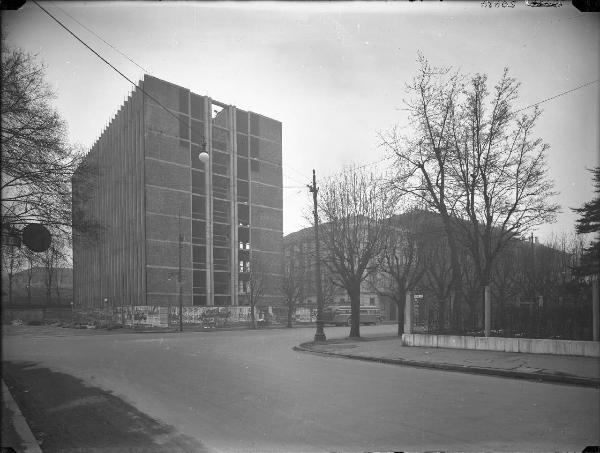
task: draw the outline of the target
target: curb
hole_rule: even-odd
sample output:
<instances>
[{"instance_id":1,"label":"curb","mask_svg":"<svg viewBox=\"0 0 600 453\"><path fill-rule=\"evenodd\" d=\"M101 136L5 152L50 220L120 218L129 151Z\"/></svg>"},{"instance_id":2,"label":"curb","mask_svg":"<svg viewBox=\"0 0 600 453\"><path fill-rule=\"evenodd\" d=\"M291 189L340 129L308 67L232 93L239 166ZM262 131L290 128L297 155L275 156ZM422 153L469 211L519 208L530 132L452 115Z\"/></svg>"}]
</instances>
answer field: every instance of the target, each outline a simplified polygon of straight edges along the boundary
<instances>
[{"instance_id":1,"label":"curb","mask_svg":"<svg viewBox=\"0 0 600 453\"><path fill-rule=\"evenodd\" d=\"M23 452L34 453L42 453L42 452L26 420L22 414L10 391L4 381L2 379L2 397L7 407L12 413L12 419L13 425L17 434L23 442L24 448Z\"/></svg>"},{"instance_id":2,"label":"curb","mask_svg":"<svg viewBox=\"0 0 600 453\"><path fill-rule=\"evenodd\" d=\"M437 370L493 376L516 379L521 379L533 381L567 385L571 385L594 388L600 388L600 379L586 378L545 373L532 373L509 370L491 368L477 367L453 364L426 362L402 359L394 359L380 358L369 356L359 356L351 354L330 352L328 351L317 351L307 346L307 342L295 347L294 345L293 350L300 352L304 352L319 355L336 357L373 362L421 368L437 369Z\"/></svg>"}]
</instances>

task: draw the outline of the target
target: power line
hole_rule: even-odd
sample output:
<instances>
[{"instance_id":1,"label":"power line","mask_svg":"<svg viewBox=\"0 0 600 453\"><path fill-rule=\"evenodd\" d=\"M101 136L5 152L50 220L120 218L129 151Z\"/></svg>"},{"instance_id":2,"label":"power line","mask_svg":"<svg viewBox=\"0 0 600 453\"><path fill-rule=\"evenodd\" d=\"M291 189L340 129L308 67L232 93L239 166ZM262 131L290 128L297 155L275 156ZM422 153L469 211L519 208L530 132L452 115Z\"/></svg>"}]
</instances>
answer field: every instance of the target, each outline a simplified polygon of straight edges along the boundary
<instances>
[{"instance_id":1,"label":"power line","mask_svg":"<svg viewBox=\"0 0 600 453\"><path fill-rule=\"evenodd\" d=\"M531 108L559 97L575 91L598 82L600 79L596 79L596 80L580 85L574 88L545 99L536 103L530 105L522 108L514 112L515 114L527 109ZM376 161L370 162L357 167L359 169L368 167L382 162L386 160L394 159L394 156L388 156ZM343 172L338 172L333 175L341 174Z\"/></svg>"},{"instance_id":2,"label":"power line","mask_svg":"<svg viewBox=\"0 0 600 453\"><path fill-rule=\"evenodd\" d=\"M59 20L39 4L36 0L32 0L36 5L63 28L78 41L126 80L134 86L139 88L141 92L151 99L179 122L179 117L170 110L154 97L148 93L140 86L138 86L124 74L81 39ZM74 20L96 36L98 36L101 40L120 53L125 56L137 66L145 71L147 71L113 46L108 43L96 34L67 13L61 8L62 11ZM285 189L303 189L307 186L303 185L301 186L286 186ZM300 180L287 174L286 176L290 179L300 184L304 184ZM193 129L191 124L188 124L188 128L192 133ZM300 173L299 171L295 170L296 172Z\"/></svg>"},{"instance_id":3,"label":"power line","mask_svg":"<svg viewBox=\"0 0 600 453\"><path fill-rule=\"evenodd\" d=\"M557 98L564 95L575 91L579 89L590 85L598 82L600 79L596 79L596 80L583 84L572 89L558 94L554 96L547 98L543 100L520 109L514 112L514 113L518 113L522 111L541 104L546 102Z\"/></svg>"},{"instance_id":4,"label":"power line","mask_svg":"<svg viewBox=\"0 0 600 453\"><path fill-rule=\"evenodd\" d=\"M56 22L70 34L105 63L135 87L137 86L135 83L120 71L118 69L81 39L60 21L44 8L35 0L32 0L37 6ZM148 93L140 86L140 90L175 118L179 121L179 117L172 112L158 101L158 100Z\"/></svg>"},{"instance_id":5,"label":"power line","mask_svg":"<svg viewBox=\"0 0 600 453\"><path fill-rule=\"evenodd\" d=\"M300 177L305 178L306 176L305 174L300 171L289 165L286 165L286 169L288 169L292 170L297 173Z\"/></svg>"},{"instance_id":6,"label":"power line","mask_svg":"<svg viewBox=\"0 0 600 453\"><path fill-rule=\"evenodd\" d=\"M304 183L295 177L288 174L290 173L283 173L283 177L284 176L289 179L297 183L302 184Z\"/></svg>"},{"instance_id":7,"label":"power line","mask_svg":"<svg viewBox=\"0 0 600 453\"><path fill-rule=\"evenodd\" d=\"M86 30L95 36L110 47L146 73L150 72L136 62L130 57L126 54L105 40L99 35L78 20L58 5L56 3L52 2L56 8L60 10L66 15Z\"/></svg>"},{"instance_id":8,"label":"power line","mask_svg":"<svg viewBox=\"0 0 600 453\"><path fill-rule=\"evenodd\" d=\"M145 91L141 85L137 85L108 61L81 39L73 32L49 12L39 4L36 0L32 0L36 5L70 34L116 72L135 87L139 88L141 92L152 100L159 106L178 121L179 124L180 120L179 116L174 113L153 96ZM194 130L190 124L188 124L188 129L190 132L190 137Z\"/></svg>"}]
</instances>

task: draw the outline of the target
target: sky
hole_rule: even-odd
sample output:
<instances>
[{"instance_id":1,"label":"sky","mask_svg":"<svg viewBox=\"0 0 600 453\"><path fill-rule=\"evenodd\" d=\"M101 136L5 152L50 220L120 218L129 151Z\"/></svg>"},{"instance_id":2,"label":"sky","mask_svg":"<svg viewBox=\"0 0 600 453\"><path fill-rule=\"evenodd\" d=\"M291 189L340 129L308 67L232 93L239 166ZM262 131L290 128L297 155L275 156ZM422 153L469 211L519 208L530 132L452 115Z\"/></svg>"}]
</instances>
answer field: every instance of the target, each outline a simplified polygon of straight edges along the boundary
<instances>
[{"instance_id":1,"label":"sky","mask_svg":"<svg viewBox=\"0 0 600 453\"><path fill-rule=\"evenodd\" d=\"M367 165L387 157L377 134L406 123L405 86L416 73L419 50L435 66L452 66L465 74L486 73L492 87L506 66L521 85L517 105L520 109L589 83L594 83L541 104L543 112L535 133L550 145L548 164L562 210L554 224L540 226L534 234L547 241L553 234L572 233L577 216L571 210L594 197L589 169L600 163L599 97L600 13L581 13L565 0L560 7L532 7L516 1L513 7L483 7L481 2L298 2L41 2L42 6L131 80L140 81L144 72L190 89L194 92L283 122L284 235L307 227L311 199L307 186L315 168L318 180L337 173L350 164ZM17 11L2 11L2 26L7 45L21 47L46 65L46 79L56 93L55 107L67 122L71 141L89 148L132 89L132 85L77 41L31 1ZM386 161L366 167L374 170L390 164Z\"/></svg>"}]
</instances>

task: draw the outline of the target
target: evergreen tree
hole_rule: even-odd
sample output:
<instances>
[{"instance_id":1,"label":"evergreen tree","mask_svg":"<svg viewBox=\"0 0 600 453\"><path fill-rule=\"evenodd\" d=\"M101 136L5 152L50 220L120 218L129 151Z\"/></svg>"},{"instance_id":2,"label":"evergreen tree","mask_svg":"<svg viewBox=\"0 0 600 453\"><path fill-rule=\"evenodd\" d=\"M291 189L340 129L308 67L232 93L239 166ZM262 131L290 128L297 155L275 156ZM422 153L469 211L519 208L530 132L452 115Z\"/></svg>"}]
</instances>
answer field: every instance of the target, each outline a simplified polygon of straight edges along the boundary
<instances>
[{"instance_id":1,"label":"evergreen tree","mask_svg":"<svg viewBox=\"0 0 600 453\"><path fill-rule=\"evenodd\" d=\"M596 274L600 274L600 165L591 170L593 176L595 191L595 196L591 201L587 202L580 208L572 209L581 216L576 223L576 232L579 234L594 234L591 244L584 251L582 255L580 265L575 269L578 274L583 276Z\"/></svg>"}]
</instances>

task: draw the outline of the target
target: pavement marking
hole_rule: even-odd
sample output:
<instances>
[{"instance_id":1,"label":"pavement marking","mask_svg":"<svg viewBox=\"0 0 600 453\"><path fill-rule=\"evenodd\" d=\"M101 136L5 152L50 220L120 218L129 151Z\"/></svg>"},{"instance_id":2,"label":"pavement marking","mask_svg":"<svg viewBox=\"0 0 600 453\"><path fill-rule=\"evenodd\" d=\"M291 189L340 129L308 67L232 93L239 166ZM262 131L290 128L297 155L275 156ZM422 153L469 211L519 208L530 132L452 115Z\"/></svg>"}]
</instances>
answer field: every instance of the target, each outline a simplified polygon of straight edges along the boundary
<instances>
[{"instance_id":1,"label":"pavement marking","mask_svg":"<svg viewBox=\"0 0 600 453\"><path fill-rule=\"evenodd\" d=\"M28 453L42 453L42 452L26 420L22 414L10 391L2 379L2 396L7 406L13 414L13 418L12 420L15 430L21 439L24 445L24 449L23 452Z\"/></svg>"}]
</instances>

